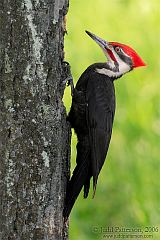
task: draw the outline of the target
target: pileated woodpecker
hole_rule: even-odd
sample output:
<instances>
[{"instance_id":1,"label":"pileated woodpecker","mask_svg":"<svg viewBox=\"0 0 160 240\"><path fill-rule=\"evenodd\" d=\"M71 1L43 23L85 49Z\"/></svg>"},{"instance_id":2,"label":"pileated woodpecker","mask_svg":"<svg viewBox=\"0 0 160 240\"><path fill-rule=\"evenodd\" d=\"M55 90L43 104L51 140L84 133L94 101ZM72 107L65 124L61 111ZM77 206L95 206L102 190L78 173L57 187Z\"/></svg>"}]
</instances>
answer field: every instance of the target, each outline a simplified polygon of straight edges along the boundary
<instances>
[{"instance_id":1,"label":"pileated woodpecker","mask_svg":"<svg viewBox=\"0 0 160 240\"><path fill-rule=\"evenodd\" d=\"M86 32L101 48L109 61L102 63L96 63L88 67L81 76L78 81L75 88L72 86L72 105L68 117L69 120L77 135L78 140L77 147L77 155L76 162L77 164L73 172L71 179L68 184L66 194L65 205L63 213L65 219L67 219L78 196L83 186L84 188L84 198L87 198L90 187L90 180L93 176L93 196L94 196L99 173L104 163L106 157L110 142L115 111L115 99L114 80L118 79L124 74L134 69L134 68L146 65L134 50L130 46L115 42L108 42L87 31Z\"/></svg>"}]
</instances>

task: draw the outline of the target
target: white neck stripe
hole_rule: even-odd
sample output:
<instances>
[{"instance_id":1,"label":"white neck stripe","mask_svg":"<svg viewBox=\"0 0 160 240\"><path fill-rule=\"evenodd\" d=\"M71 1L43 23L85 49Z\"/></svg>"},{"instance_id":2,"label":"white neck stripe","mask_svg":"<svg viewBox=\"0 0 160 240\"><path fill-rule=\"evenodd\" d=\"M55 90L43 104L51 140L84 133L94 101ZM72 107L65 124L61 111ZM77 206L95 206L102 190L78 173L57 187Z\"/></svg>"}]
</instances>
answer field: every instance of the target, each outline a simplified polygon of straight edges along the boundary
<instances>
[{"instance_id":1,"label":"white neck stripe","mask_svg":"<svg viewBox=\"0 0 160 240\"><path fill-rule=\"evenodd\" d=\"M102 68L100 69L96 68L98 69L94 70L100 74L106 75L110 77L119 77L121 75L123 74L119 74L121 73L117 71L117 72L110 70L106 68Z\"/></svg>"},{"instance_id":2,"label":"white neck stripe","mask_svg":"<svg viewBox=\"0 0 160 240\"><path fill-rule=\"evenodd\" d=\"M101 74L107 75L107 76L115 78L114 77L116 78L124 74L125 73L129 72L131 68L130 67L129 65L124 62L119 58L118 60L119 68L116 69L115 65L114 67L112 67L110 66L113 66L113 64L111 65L112 64L108 63L109 65L111 68L110 69L104 68L96 68L96 70L95 71Z\"/></svg>"}]
</instances>

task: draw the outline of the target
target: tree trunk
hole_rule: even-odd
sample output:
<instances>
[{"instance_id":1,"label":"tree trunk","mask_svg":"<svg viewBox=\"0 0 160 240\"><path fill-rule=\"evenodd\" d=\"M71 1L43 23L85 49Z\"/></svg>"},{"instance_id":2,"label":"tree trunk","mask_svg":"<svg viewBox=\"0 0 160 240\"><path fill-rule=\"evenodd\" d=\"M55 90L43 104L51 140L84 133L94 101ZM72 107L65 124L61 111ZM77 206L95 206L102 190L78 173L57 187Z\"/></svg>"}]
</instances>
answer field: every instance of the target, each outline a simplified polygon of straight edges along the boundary
<instances>
[{"instance_id":1,"label":"tree trunk","mask_svg":"<svg viewBox=\"0 0 160 240\"><path fill-rule=\"evenodd\" d=\"M0 3L0 202L0 239L5 240L27 240L31 239L40 240L51 240L67 239L67 227L63 221L62 214L68 169L68 161L70 153L70 130L66 121L66 113L62 102L62 98L65 85L64 81L67 76L67 65L63 62L64 56L63 43L64 31L64 17L67 12L68 4L68 0L1 0Z\"/></svg>"}]
</instances>

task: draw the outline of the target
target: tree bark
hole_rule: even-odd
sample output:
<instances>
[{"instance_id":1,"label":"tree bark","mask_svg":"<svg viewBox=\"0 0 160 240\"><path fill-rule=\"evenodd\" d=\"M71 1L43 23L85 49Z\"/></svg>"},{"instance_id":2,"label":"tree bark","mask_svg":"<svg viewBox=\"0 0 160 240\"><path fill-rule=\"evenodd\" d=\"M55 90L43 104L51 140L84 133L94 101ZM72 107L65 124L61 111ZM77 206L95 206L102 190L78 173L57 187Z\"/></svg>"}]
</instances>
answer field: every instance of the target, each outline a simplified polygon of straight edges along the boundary
<instances>
[{"instance_id":1,"label":"tree bark","mask_svg":"<svg viewBox=\"0 0 160 240\"><path fill-rule=\"evenodd\" d=\"M68 6L68 0L1 0L0 3L0 239L5 240L21 240L25 239L46 240L53 239L51 240L67 239L67 227L63 221L62 213L68 170L68 160L70 156L70 129L66 121L66 113L62 101L63 92L65 87L64 81L67 76L67 65L63 62L64 58L63 42L64 32L64 16L66 15Z\"/></svg>"}]
</instances>

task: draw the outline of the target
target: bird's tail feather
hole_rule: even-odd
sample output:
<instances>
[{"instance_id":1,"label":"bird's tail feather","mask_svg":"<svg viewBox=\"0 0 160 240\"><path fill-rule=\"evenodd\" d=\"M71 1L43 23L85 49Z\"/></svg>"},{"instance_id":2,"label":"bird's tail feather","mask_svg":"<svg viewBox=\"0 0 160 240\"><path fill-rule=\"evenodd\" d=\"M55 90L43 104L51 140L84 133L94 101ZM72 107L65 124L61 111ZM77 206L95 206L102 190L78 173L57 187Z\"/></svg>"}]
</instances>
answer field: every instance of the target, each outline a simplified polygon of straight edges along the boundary
<instances>
[{"instance_id":1,"label":"bird's tail feather","mask_svg":"<svg viewBox=\"0 0 160 240\"><path fill-rule=\"evenodd\" d=\"M84 198L87 198L89 193L90 185L90 179L91 177L90 174L86 181L84 185Z\"/></svg>"},{"instance_id":2,"label":"bird's tail feather","mask_svg":"<svg viewBox=\"0 0 160 240\"><path fill-rule=\"evenodd\" d=\"M82 188L85 183L88 176L89 162L89 150L86 154L85 158L84 158L83 162L82 162L78 164L77 165L74 171L71 179L68 184L67 189L66 195L65 204L64 208L63 213L64 218L67 219L70 213L77 198Z\"/></svg>"}]
</instances>

